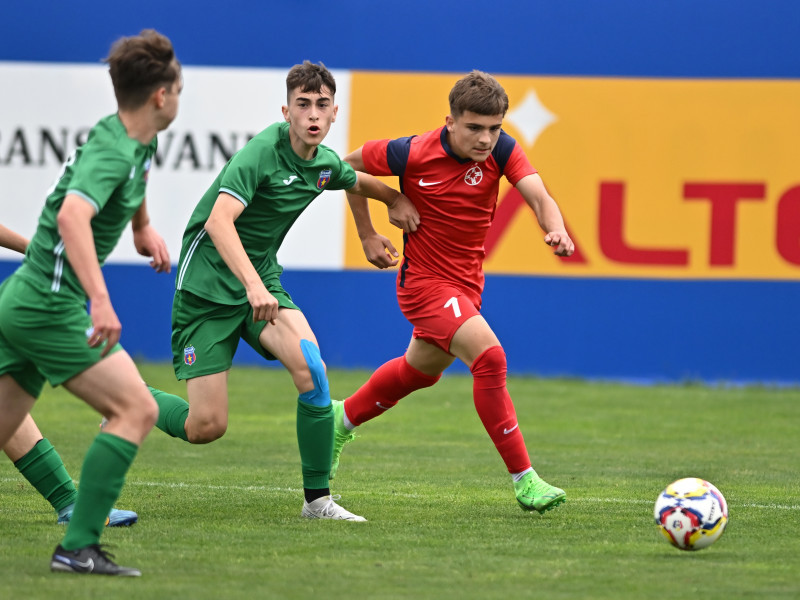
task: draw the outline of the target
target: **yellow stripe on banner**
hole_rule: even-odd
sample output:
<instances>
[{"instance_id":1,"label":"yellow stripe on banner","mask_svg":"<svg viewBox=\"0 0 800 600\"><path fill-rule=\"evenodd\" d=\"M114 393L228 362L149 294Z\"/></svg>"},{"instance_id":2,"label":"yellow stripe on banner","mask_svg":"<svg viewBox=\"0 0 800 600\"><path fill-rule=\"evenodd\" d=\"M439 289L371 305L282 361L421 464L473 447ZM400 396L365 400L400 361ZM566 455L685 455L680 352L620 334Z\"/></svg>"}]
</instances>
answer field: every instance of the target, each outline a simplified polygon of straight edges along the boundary
<instances>
[{"instance_id":1,"label":"yellow stripe on banner","mask_svg":"<svg viewBox=\"0 0 800 600\"><path fill-rule=\"evenodd\" d=\"M557 259L544 244L534 216L505 180L501 186L498 210L487 244L486 272L542 275L725 279L800 279L800 176L796 148L800 133L800 81L743 80L668 80L497 76L509 95L510 106L503 128L521 144L561 207L580 252L570 260ZM447 94L460 74L399 74L352 72L350 146L355 149L369 139L410 135L439 127L448 113ZM369 268L349 216L344 261L348 268ZM402 235L389 225L382 205L372 206L375 227L400 247ZM396 178L386 178L387 183L397 188Z\"/></svg>"}]
</instances>

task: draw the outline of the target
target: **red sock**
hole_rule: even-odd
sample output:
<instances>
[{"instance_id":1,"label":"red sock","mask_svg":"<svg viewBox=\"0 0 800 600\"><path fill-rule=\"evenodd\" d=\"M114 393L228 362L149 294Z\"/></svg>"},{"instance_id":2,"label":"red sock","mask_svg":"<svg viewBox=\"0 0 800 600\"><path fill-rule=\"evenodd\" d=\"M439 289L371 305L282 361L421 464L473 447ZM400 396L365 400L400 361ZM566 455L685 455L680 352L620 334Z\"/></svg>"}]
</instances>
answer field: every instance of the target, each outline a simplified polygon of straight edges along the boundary
<instances>
[{"instance_id":1,"label":"red sock","mask_svg":"<svg viewBox=\"0 0 800 600\"><path fill-rule=\"evenodd\" d=\"M377 369L366 383L359 388L352 396L346 399L344 405L345 413L352 424L359 425L378 416L394 406L401 399L416 390L431 386L437 382L442 375L430 376L425 374L410 366L403 355L387 362Z\"/></svg>"},{"instance_id":2,"label":"red sock","mask_svg":"<svg viewBox=\"0 0 800 600\"><path fill-rule=\"evenodd\" d=\"M474 402L478 415L506 465L510 473L519 473L531 467L530 459L518 423L513 403L506 388L506 377L507 367L505 354L501 346L493 346L482 353L473 363L470 368L473 375L473 388Z\"/></svg>"}]
</instances>

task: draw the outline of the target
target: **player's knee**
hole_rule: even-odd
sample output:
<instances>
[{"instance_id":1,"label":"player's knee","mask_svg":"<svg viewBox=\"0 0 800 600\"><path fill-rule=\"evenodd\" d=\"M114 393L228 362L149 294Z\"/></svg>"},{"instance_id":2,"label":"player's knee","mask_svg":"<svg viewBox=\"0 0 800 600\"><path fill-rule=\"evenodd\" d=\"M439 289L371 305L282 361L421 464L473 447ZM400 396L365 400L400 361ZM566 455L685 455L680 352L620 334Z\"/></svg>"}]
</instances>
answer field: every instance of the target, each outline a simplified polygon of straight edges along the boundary
<instances>
[{"instance_id":1,"label":"player's knee","mask_svg":"<svg viewBox=\"0 0 800 600\"><path fill-rule=\"evenodd\" d=\"M388 365L394 365L398 376L403 385L408 388L409 392L433 386L442 376L441 372L434 375L427 374L412 366L407 360L407 356L404 356L385 364Z\"/></svg>"},{"instance_id":2,"label":"player's knee","mask_svg":"<svg viewBox=\"0 0 800 600\"><path fill-rule=\"evenodd\" d=\"M136 390L136 393L120 394L113 403L110 414L105 415L109 422L118 422L125 423L125 427L134 431L143 438L155 426L159 412L159 407L149 392Z\"/></svg>"},{"instance_id":3,"label":"player's knee","mask_svg":"<svg viewBox=\"0 0 800 600\"><path fill-rule=\"evenodd\" d=\"M471 365L470 369L474 377L482 377L505 376L507 371L507 363L505 353L501 346L492 346L481 354Z\"/></svg>"},{"instance_id":4,"label":"player's knee","mask_svg":"<svg viewBox=\"0 0 800 600\"><path fill-rule=\"evenodd\" d=\"M327 378L325 365L321 357L319 349L316 344L308 340L302 339L300 343L301 350L308 368L312 383L315 388L320 389L327 386Z\"/></svg>"},{"instance_id":5,"label":"player's knee","mask_svg":"<svg viewBox=\"0 0 800 600\"><path fill-rule=\"evenodd\" d=\"M187 420L184 426L188 441L193 444L204 444L212 442L220 438L226 433L228 424L227 418L217 417L212 417L201 419Z\"/></svg>"},{"instance_id":6,"label":"player's knee","mask_svg":"<svg viewBox=\"0 0 800 600\"><path fill-rule=\"evenodd\" d=\"M149 393L147 399L137 412L140 416L142 426L145 431L150 431L156 424L159 414L159 407L153 398Z\"/></svg>"},{"instance_id":7,"label":"player's knee","mask_svg":"<svg viewBox=\"0 0 800 600\"><path fill-rule=\"evenodd\" d=\"M307 365L310 382L305 382L305 385L298 383L298 389L306 389L310 383L312 389L306 392L300 393L300 400L308 404L319 406L326 406L330 404L329 388L325 366L320 354L318 347L310 341L305 339L300 341L300 347Z\"/></svg>"}]
</instances>

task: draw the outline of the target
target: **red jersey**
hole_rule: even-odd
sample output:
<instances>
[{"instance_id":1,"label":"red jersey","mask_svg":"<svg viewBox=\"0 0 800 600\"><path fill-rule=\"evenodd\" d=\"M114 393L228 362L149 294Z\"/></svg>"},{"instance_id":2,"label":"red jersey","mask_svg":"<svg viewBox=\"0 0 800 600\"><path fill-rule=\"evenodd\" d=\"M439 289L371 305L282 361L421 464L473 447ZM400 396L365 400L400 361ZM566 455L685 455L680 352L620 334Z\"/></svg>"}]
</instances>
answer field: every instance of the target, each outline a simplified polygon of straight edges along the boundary
<instances>
[{"instance_id":1,"label":"red jersey","mask_svg":"<svg viewBox=\"0 0 800 600\"><path fill-rule=\"evenodd\" d=\"M413 202L420 215L420 225L416 232L404 234L403 262L398 275L398 287L415 287L432 281L445 282L464 287L478 297L478 306L484 283L482 264L485 257L484 242L495 213L500 179L503 174L513 186L525 176L536 173L519 144L503 130L489 158L483 163L457 157L447 142L445 126L419 136L371 141L363 145L362 155L366 171L374 175L395 175L399 177L401 191Z\"/></svg>"}]
</instances>

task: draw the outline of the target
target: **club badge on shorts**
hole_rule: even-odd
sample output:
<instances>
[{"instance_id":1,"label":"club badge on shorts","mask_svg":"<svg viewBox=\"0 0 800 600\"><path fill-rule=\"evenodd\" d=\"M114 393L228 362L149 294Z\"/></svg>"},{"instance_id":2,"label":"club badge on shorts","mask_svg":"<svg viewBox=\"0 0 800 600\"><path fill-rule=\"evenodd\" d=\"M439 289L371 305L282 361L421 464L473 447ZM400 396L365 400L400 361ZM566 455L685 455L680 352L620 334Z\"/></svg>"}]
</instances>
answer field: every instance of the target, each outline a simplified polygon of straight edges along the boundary
<instances>
[{"instance_id":1,"label":"club badge on shorts","mask_svg":"<svg viewBox=\"0 0 800 600\"><path fill-rule=\"evenodd\" d=\"M196 355L194 346L189 346L184 348L184 363L189 366L193 365L196 361Z\"/></svg>"}]
</instances>

